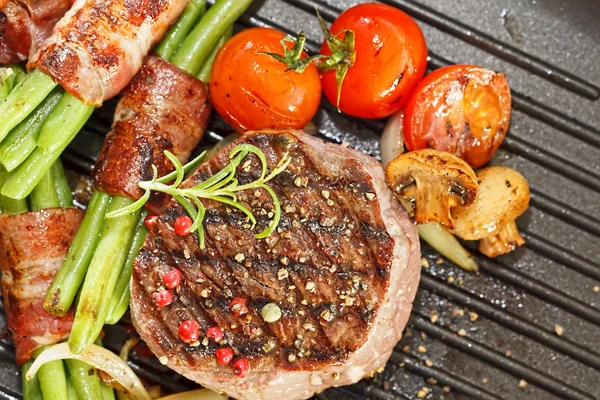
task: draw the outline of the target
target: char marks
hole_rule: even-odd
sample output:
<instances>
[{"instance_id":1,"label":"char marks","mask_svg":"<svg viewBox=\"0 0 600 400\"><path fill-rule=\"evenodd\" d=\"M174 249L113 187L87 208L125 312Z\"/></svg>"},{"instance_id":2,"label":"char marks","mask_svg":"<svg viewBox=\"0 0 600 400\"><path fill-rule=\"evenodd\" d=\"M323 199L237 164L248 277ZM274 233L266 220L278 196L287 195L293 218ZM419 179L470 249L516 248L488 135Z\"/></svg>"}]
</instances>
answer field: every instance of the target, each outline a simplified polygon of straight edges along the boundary
<instances>
[{"instance_id":1,"label":"char marks","mask_svg":"<svg viewBox=\"0 0 600 400\"><path fill-rule=\"evenodd\" d=\"M138 71L145 56L152 46L164 33L169 26L179 15L188 2L184 0L77 0L71 9L56 26L52 34L28 64L28 68L37 68L48 74L69 92L87 104L97 106L101 105L103 101L114 96L124 88Z\"/></svg>"},{"instance_id":2,"label":"char marks","mask_svg":"<svg viewBox=\"0 0 600 400\"><path fill-rule=\"evenodd\" d=\"M255 239L254 234L267 227L272 217L273 205L267 193L260 190L247 190L237 198L253 211L258 221L254 230L244 215L220 203L204 202L208 210L205 222L206 244L205 249L199 249L196 235L177 236L172 227L175 219L185 213L177 203L172 202L159 219L135 263L133 294L140 297L140 307L134 306L134 316L144 332L154 337L148 341L152 350L188 367L200 366L218 369L214 355L216 344L187 346L177 337L177 327L185 319L197 319L203 331L216 324L223 329L228 344L236 349L239 356L251 359L254 371L281 368L292 370L309 370L341 362L365 343L372 324L388 288L394 241L387 233L375 193L373 179L360 162L350 157L342 158L337 165L323 163L300 138L292 133L247 135L240 141L260 147L272 169L287 151L293 160L285 171L268 183L281 202L282 217L278 229L266 239ZM184 278L171 305L159 309L151 298L152 293L161 289L161 276L172 268L180 269ZM229 162L227 149L206 164L183 185L190 186L221 170ZM251 154L240 166L236 176L242 184L256 179L260 176L259 160ZM279 305L283 318L273 323L265 323L260 313L263 306L271 301ZM229 310L228 303L237 296L246 299L249 313L238 318Z\"/></svg>"}]
</instances>

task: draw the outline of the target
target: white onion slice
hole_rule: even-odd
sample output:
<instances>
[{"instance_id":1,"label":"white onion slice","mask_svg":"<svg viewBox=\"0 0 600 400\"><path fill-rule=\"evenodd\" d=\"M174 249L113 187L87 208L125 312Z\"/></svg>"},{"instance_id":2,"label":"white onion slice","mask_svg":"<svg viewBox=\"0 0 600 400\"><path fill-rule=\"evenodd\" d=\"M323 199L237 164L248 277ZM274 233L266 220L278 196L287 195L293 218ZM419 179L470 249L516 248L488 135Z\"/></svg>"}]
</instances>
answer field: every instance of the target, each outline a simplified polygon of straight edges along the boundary
<instances>
[{"instance_id":1,"label":"white onion slice","mask_svg":"<svg viewBox=\"0 0 600 400\"><path fill-rule=\"evenodd\" d=\"M380 142L382 162L382 166L386 167L388 163L395 159L404 152L403 121L403 110L390 117L383 131Z\"/></svg>"},{"instance_id":2,"label":"white onion slice","mask_svg":"<svg viewBox=\"0 0 600 400\"><path fill-rule=\"evenodd\" d=\"M33 364L26 374L27 380L32 379L42 365L51 361L69 359L74 359L83 361L96 368L105 372L126 389L134 400L151 400L142 383L125 361L115 354L104 348L96 345L91 345L87 350L80 354L76 354L71 352L66 342L57 344L44 350L35 360Z\"/></svg>"}]
</instances>

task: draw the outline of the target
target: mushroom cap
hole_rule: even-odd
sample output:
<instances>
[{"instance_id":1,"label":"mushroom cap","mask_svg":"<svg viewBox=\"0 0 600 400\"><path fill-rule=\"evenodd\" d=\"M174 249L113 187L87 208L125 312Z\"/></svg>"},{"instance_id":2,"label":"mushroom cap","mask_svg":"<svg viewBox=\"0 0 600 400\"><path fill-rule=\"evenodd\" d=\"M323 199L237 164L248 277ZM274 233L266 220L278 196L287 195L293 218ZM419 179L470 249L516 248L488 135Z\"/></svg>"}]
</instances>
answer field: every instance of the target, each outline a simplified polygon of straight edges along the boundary
<instances>
[{"instance_id":1,"label":"mushroom cap","mask_svg":"<svg viewBox=\"0 0 600 400\"><path fill-rule=\"evenodd\" d=\"M505 226L513 221L528 208L530 196L529 186L526 179L517 171L511 168L500 166L491 166L478 171L479 189L474 202L469 207L455 207L450 211L454 227L453 232L458 236L466 240L476 240L498 234Z\"/></svg>"},{"instance_id":2,"label":"mushroom cap","mask_svg":"<svg viewBox=\"0 0 600 400\"><path fill-rule=\"evenodd\" d=\"M394 193L403 198L409 198L413 201L415 208L415 220L420 223L437 221L449 228L452 228L452 221L450 217L450 208L459 205L466 206L474 202L477 192L477 178L471 167L464 161L452 154L431 149L426 149L406 153L401 155L389 163L386 169L386 181Z\"/></svg>"}]
</instances>

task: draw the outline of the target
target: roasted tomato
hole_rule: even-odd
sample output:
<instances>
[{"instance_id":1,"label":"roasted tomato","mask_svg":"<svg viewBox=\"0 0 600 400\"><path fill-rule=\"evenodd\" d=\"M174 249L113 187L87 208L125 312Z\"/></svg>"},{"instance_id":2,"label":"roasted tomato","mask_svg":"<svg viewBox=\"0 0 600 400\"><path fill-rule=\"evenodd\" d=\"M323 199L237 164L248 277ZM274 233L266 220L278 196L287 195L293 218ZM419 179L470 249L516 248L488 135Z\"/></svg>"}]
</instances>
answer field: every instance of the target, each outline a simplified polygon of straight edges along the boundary
<instances>
[{"instance_id":1,"label":"roasted tomato","mask_svg":"<svg viewBox=\"0 0 600 400\"><path fill-rule=\"evenodd\" d=\"M424 37L418 25L410 16L396 8L383 4L368 3L358 5L347 10L338 17L331 27L331 33L340 39L345 40L348 30L354 33L354 60L349 68L341 86L339 109L350 115L363 118L381 118L386 117L400 110L406 102L411 92L424 75L427 62L427 50ZM332 104L337 105L338 87L335 69L322 73L322 84L325 95ZM326 40L321 49L322 55L332 55L330 46Z\"/></svg>"},{"instance_id":2,"label":"roasted tomato","mask_svg":"<svg viewBox=\"0 0 600 400\"><path fill-rule=\"evenodd\" d=\"M479 66L467 65L455 65L438 69L425 77L415 90L405 109L404 128L405 144L410 151L428 148L449 152L461 158L474 168L480 167L487 163L505 137L510 122L511 99L510 90L504 75Z\"/></svg>"},{"instance_id":3,"label":"roasted tomato","mask_svg":"<svg viewBox=\"0 0 600 400\"><path fill-rule=\"evenodd\" d=\"M306 64L303 72L297 72L284 63L265 53L284 55L284 49L280 41L286 36L283 32L267 28L254 28L245 30L231 38L218 53L212 69L210 84L210 92L213 105L221 116L232 126L240 131L270 129L302 128L311 120L318 109L321 96L321 87L318 69L312 62ZM294 46L291 41L284 44L291 50ZM298 58L305 58L309 56L302 51Z\"/></svg>"}]
</instances>

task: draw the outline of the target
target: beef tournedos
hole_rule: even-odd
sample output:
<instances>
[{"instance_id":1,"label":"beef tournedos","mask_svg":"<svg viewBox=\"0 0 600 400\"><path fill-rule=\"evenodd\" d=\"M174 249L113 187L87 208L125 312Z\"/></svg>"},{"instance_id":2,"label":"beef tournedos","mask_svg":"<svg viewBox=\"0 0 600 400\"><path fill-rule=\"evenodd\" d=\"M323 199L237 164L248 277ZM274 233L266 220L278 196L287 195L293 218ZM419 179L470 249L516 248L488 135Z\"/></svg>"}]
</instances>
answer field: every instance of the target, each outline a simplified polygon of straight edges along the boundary
<instances>
[{"instance_id":1,"label":"beef tournedos","mask_svg":"<svg viewBox=\"0 0 600 400\"><path fill-rule=\"evenodd\" d=\"M385 184L382 167L376 160L348 147L327 143L303 133L295 132L259 132L247 134L200 167L183 185L190 186L206 179L228 164L230 148L242 143L252 144L264 151L270 168L274 167L287 151L292 160L288 168L268 183L281 202L281 220L277 230L264 240L253 237L270 223L273 208L272 200L264 190L251 190L241 193L238 199L252 209L258 221L254 231L244 215L221 203L204 202L207 212L205 220L206 246L200 250L196 235L178 236L173 229L175 219L186 212L173 200L162 214L150 233L134 265L131 310L136 329L159 359L177 372L207 387L241 399L304 399L329 387L354 383L385 365L407 322L419 280L420 252L416 229ZM174 302L160 307L154 297L165 289L163 275L176 269L181 272L181 283L172 291ZM251 154L239 167L236 176L242 184L256 179L260 176L259 160ZM201 326L198 341L186 343L179 337L178 328L186 320L196 321ZM281 318L267 323L260 312L267 303L274 303L281 311ZM218 348L228 348L234 351L233 363L220 366L215 355ZM235 375L231 365L241 359L249 361L249 371L244 378ZM217 326L225 335L220 344L206 338L208 328ZM244 302L248 312L242 312L231 305L233 299Z\"/></svg>"}]
</instances>

